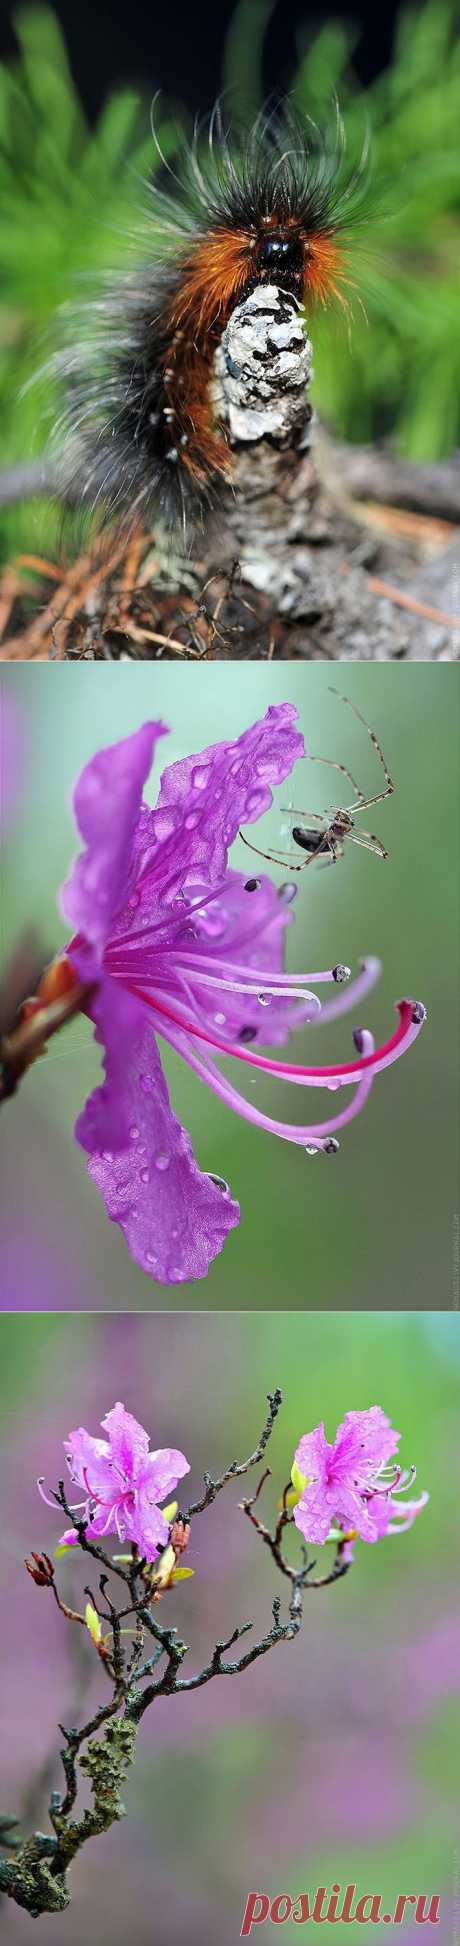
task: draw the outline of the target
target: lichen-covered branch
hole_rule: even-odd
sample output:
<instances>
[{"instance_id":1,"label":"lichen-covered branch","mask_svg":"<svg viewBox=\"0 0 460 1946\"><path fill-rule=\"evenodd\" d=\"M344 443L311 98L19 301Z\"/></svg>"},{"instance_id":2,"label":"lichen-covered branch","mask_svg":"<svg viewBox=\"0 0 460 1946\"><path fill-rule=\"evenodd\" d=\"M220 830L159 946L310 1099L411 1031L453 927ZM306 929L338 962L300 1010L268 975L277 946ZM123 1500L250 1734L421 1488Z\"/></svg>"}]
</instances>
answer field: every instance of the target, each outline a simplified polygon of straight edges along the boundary
<instances>
[{"instance_id":1,"label":"lichen-covered branch","mask_svg":"<svg viewBox=\"0 0 460 1946\"><path fill-rule=\"evenodd\" d=\"M304 1548L300 1568L289 1565L282 1552L282 1536L290 1517L284 1504L272 1538L253 1512L261 1488L242 1508L269 1546L277 1570L291 1582L287 1614L282 1619L280 1597L273 1599L271 1622L264 1635L233 1656L229 1653L250 1633L253 1624L246 1620L217 1642L200 1670L186 1677L182 1670L189 1649L175 1627L165 1626L158 1618L158 1604L172 1591L183 1572L180 1560L189 1542L191 1522L206 1510L229 1482L244 1475L261 1460L271 1438L283 1396L278 1389L268 1396L268 1413L257 1444L246 1460L232 1460L217 1479L206 1473L204 1493L182 1516L172 1512L169 1542L159 1561L147 1562L133 1543L126 1554L112 1558L87 1532L85 1520L75 1520L61 1480L53 1499L74 1522L81 1550L99 1565L98 1591L85 1587L88 1604L84 1613L68 1606L57 1587L53 1563L47 1554L32 1553L26 1565L37 1586L51 1592L65 1621L87 1627L111 1692L83 1725L59 1726L64 1741L60 1753L65 1783L64 1792L52 1791L49 1807L50 1833L37 1832L21 1841L15 1817L0 1819L0 1844L9 1855L0 1859L0 1890L35 1917L65 1910L70 1898L67 1875L73 1860L89 1839L100 1836L125 1815L122 1793L135 1753L137 1732L143 1716L159 1697L193 1691L219 1676L236 1676L280 1643L292 1641L301 1628L304 1596L311 1586L326 1585L346 1569L342 1563L321 1583L314 1581ZM91 1805L78 1811L81 1776L90 1780ZM110 1590L118 1582L123 1605L116 1603ZM149 1640L155 1644L151 1654L143 1654Z\"/></svg>"}]
</instances>

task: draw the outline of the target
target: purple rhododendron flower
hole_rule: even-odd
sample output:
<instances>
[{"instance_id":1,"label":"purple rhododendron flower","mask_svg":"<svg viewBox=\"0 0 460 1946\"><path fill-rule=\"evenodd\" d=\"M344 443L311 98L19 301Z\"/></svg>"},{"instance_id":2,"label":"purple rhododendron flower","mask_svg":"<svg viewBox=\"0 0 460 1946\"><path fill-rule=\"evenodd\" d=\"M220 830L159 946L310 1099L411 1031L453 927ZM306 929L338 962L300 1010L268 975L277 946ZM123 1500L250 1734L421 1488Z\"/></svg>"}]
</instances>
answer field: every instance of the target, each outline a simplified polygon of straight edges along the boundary
<instances>
[{"instance_id":1,"label":"purple rhododendron flower","mask_svg":"<svg viewBox=\"0 0 460 1946\"><path fill-rule=\"evenodd\" d=\"M93 1437L82 1427L71 1433L64 1443L71 1480L84 1489L84 1499L74 1505L73 1511L79 1511L89 1537L98 1540L114 1532L119 1540L136 1543L142 1556L152 1561L169 1540L169 1525L157 1502L167 1499L181 1478L191 1470L182 1451L166 1448L149 1453L149 1435L121 1403L117 1402L101 1422L109 1437L102 1439ZM79 1540L77 1530L69 1528L61 1537L61 1544L69 1545ZM47 1504L55 1507L55 1501L47 1499L40 1479L39 1489Z\"/></svg>"},{"instance_id":2,"label":"purple rhododendron flower","mask_svg":"<svg viewBox=\"0 0 460 1946\"><path fill-rule=\"evenodd\" d=\"M305 749L293 705L270 706L265 716L234 742L223 741L171 765L163 774L157 806L152 810L142 802L142 790L163 725L152 723L90 760L75 790L75 813L85 846L62 893L62 911L77 930L66 951L78 979L95 982L87 1010L104 1050L105 1081L91 1096L76 1124L76 1137L89 1155L89 1172L104 1196L109 1217L123 1228L129 1251L146 1272L165 1284L203 1276L239 1218L239 1208L221 1177L199 1170L188 1135L173 1114L156 1044L159 1033L227 1105L258 1127L310 1149L335 1150L336 1134L364 1105L375 1073L392 1063L417 1035L425 1010L411 1001L399 1002L399 1026L389 1041L375 1052L369 1032L355 1033L356 1057L345 1064L320 1069L269 1060L258 1051L268 1032L271 1045L285 1042L293 1025L333 1018L368 992L379 974L379 962L368 958L355 982L323 1008L309 986L349 978L346 967L294 977L283 972L284 943L296 889L291 882L277 890L267 876L250 880L229 868L226 855L242 824L254 822L272 803L272 789L283 781ZM245 1100L211 1058L216 1051L298 1084L335 1088L355 1083L351 1105L312 1128L276 1121Z\"/></svg>"},{"instance_id":3,"label":"purple rhododendron flower","mask_svg":"<svg viewBox=\"0 0 460 1946\"><path fill-rule=\"evenodd\" d=\"M396 1452L400 1437L381 1408L376 1405L368 1410L348 1412L338 1429L335 1441L331 1446L326 1440L323 1423L301 1439L295 1454L295 1484L303 1489L294 1510L294 1519L306 1541L320 1544L327 1540L331 1528L336 1524L347 1536L347 1546L351 1547L355 1534L368 1543L374 1543L385 1535L408 1528L428 1499L427 1494L401 1508L393 1497L396 1491L403 1491L414 1482L415 1470L404 1474L398 1465L389 1468L389 1462Z\"/></svg>"}]
</instances>

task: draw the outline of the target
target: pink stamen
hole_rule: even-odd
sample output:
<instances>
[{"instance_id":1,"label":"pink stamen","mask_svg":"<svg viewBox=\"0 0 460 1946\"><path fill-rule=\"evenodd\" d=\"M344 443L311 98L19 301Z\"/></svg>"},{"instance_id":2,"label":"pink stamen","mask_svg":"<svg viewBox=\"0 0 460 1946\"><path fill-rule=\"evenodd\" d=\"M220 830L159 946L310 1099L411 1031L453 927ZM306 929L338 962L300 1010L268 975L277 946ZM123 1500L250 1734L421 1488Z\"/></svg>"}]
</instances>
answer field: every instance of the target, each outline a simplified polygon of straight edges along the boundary
<instances>
[{"instance_id":1,"label":"pink stamen","mask_svg":"<svg viewBox=\"0 0 460 1946\"><path fill-rule=\"evenodd\" d=\"M422 1024L414 1015L414 1001L405 999L395 1004L400 1017L398 1027L390 1039L374 1052L347 1063L329 1065L318 1068L278 1062L240 1047L232 1046L190 1020L184 1018L157 996L153 998L143 989L131 984L129 990L153 1011L157 1011L184 1032L207 1043L225 1055L234 1057L258 1069L287 1079L312 1082L317 1085L327 1084L329 1079L339 1078L350 1080L361 1075L366 1068L372 1069L382 1062L388 1062L406 1038L412 1025L417 1026Z\"/></svg>"}]
</instances>

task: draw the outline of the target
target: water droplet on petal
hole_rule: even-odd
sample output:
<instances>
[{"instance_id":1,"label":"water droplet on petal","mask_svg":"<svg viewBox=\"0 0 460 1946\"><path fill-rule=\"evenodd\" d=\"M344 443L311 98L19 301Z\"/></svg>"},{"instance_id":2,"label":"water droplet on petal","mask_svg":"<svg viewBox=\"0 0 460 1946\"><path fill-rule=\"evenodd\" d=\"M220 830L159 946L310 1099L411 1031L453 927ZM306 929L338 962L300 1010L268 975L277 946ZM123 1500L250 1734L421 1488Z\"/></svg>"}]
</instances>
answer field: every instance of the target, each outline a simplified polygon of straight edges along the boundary
<instances>
[{"instance_id":1,"label":"water droplet on petal","mask_svg":"<svg viewBox=\"0 0 460 1946\"><path fill-rule=\"evenodd\" d=\"M196 766L192 772L192 784L196 790L204 790L207 786L209 771L209 766Z\"/></svg>"},{"instance_id":2,"label":"water droplet on petal","mask_svg":"<svg viewBox=\"0 0 460 1946\"><path fill-rule=\"evenodd\" d=\"M214 1023L219 1026L224 1026L225 1024L226 1018L225 1014L221 1012L214 1013Z\"/></svg>"},{"instance_id":3,"label":"water droplet on petal","mask_svg":"<svg viewBox=\"0 0 460 1946\"><path fill-rule=\"evenodd\" d=\"M251 893L258 890L260 887L261 882L259 878L249 878L245 883L244 887L245 891Z\"/></svg>"},{"instance_id":4,"label":"water droplet on petal","mask_svg":"<svg viewBox=\"0 0 460 1946\"><path fill-rule=\"evenodd\" d=\"M230 1188L228 1182L220 1176L211 1172L208 1172L210 1181L221 1191L222 1195L230 1196Z\"/></svg>"},{"instance_id":5,"label":"water droplet on petal","mask_svg":"<svg viewBox=\"0 0 460 1946\"><path fill-rule=\"evenodd\" d=\"M149 1265L154 1266L158 1261L156 1256L154 1252L149 1249L146 1253L146 1260Z\"/></svg>"},{"instance_id":6,"label":"water droplet on petal","mask_svg":"<svg viewBox=\"0 0 460 1946\"><path fill-rule=\"evenodd\" d=\"M329 1092L336 1092L340 1087L340 1082L336 1080L337 1081L332 1081L327 1084L327 1088Z\"/></svg>"},{"instance_id":7,"label":"water droplet on petal","mask_svg":"<svg viewBox=\"0 0 460 1946\"><path fill-rule=\"evenodd\" d=\"M287 905L291 904L297 896L298 891L298 887L292 883L286 882L280 886L277 897L281 903Z\"/></svg>"},{"instance_id":8,"label":"water droplet on petal","mask_svg":"<svg viewBox=\"0 0 460 1946\"><path fill-rule=\"evenodd\" d=\"M305 1147L305 1153L310 1156L314 1156L318 1154L318 1149L316 1145L306 1144Z\"/></svg>"},{"instance_id":9,"label":"water droplet on petal","mask_svg":"<svg viewBox=\"0 0 460 1946\"><path fill-rule=\"evenodd\" d=\"M338 963L332 970L332 977L335 983L340 984L345 983L351 976L351 969L344 964Z\"/></svg>"},{"instance_id":10,"label":"water droplet on petal","mask_svg":"<svg viewBox=\"0 0 460 1946\"><path fill-rule=\"evenodd\" d=\"M269 1006L271 1003L271 995L261 991L258 995L258 1001L261 1006Z\"/></svg>"},{"instance_id":11,"label":"water droplet on petal","mask_svg":"<svg viewBox=\"0 0 460 1946\"><path fill-rule=\"evenodd\" d=\"M154 825L156 838L163 841L173 834L176 824L176 814L171 810L162 807L154 812Z\"/></svg>"},{"instance_id":12,"label":"water droplet on petal","mask_svg":"<svg viewBox=\"0 0 460 1946\"><path fill-rule=\"evenodd\" d=\"M170 1156L164 1152L160 1152L155 1158L155 1166L160 1172L164 1172L170 1166Z\"/></svg>"},{"instance_id":13,"label":"water droplet on petal","mask_svg":"<svg viewBox=\"0 0 460 1946\"><path fill-rule=\"evenodd\" d=\"M324 1142L324 1153L329 1155L337 1153L340 1148L340 1144L337 1138L331 1137Z\"/></svg>"},{"instance_id":14,"label":"water droplet on petal","mask_svg":"<svg viewBox=\"0 0 460 1946\"><path fill-rule=\"evenodd\" d=\"M138 1125L134 1124L130 1126L129 1133L130 1140L134 1142L139 1139L139 1130Z\"/></svg>"}]
</instances>

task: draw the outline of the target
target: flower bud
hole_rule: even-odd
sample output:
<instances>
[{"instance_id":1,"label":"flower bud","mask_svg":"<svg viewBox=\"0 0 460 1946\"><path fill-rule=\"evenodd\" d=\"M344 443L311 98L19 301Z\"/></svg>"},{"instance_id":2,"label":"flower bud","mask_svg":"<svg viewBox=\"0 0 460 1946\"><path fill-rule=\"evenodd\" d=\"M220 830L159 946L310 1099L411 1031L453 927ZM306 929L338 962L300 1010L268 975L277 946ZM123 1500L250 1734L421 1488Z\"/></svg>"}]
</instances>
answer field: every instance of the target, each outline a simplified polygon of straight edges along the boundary
<instances>
[{"instance_id":1,"label":"flower bud","mask_svg":"<svg viewBox=\"0 0 460 1946\"><path fill-rule=\"evenodd\" d=\"M37 1586L51 1586L54 1580L54 1569L53 1564L48 1555L44 1553L40 1554L32 1551L31 1556L25 1559L25 1564L27 1571L31 1576Z\"/></svg>"},{"instance_id":2,"label":"flower bud","mask_svg":"<svg viewBox=\"0 0 460 1946\"><path fill-rule=\"evenodd\" d=\"M102 1631L99 1617L91 1602L88 1601L85 1608L85 1620L86 1626L96 1647L99 1648L102 1640Z\"/></svg>"}]
</instances>

